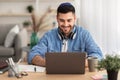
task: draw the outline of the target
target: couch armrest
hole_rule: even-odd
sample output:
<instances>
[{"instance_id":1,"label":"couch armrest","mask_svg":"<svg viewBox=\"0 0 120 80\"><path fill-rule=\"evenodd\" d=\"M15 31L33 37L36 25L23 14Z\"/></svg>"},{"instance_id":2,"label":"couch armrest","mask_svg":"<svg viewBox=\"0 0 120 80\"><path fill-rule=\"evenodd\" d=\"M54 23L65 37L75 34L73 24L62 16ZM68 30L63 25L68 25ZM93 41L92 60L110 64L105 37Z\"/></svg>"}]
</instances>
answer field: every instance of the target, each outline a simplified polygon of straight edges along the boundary
<instances>
[{"instance_id":1,"label":"couch armrest","mask_svg":"<svg viewBox=\"0 0 120 80\"><path fill-rule=\"evenodd\" d=\"M15 61L18 61L22 56L22 47L23 47L27 46L27 42L28 40L27 39L28 37L26 29L23 28L16 36L15 41L15 49L14 47L15 51Z\"/></svg>"}]
</instances>

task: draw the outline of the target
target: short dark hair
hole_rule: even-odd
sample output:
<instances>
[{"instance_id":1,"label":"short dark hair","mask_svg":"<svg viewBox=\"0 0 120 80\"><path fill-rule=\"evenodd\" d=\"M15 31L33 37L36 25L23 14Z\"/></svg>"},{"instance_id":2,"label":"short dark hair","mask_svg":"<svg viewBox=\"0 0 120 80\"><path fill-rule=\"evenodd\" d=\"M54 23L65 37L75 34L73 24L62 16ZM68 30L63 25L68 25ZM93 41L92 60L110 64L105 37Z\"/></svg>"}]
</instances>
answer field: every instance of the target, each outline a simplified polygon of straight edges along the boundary
<instances>
[{"instance_id":1,"label":"short dark hair","mask_svg":"<svg viewBox=\"0 0 120 80\"><path fill-rule=\"evenodd\" d=\"M59 12L60 13L66 13L70 12L75 13L75 9L73 5L71 3L67 2L63 3L61 3L57 9L57 16Z\"/></svg>"}]
</instances>

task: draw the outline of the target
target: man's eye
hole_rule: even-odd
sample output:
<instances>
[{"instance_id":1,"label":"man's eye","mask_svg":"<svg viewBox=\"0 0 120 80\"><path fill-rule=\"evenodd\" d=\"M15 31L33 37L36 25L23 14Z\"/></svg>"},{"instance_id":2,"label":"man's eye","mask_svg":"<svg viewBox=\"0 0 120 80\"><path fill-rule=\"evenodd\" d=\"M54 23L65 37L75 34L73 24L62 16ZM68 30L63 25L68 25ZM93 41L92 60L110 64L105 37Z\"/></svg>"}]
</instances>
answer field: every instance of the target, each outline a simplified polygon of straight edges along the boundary
<instances>
[{"instance_id":1,"label":"man's eye","mask_svg":"<svg viewBox=\"0 0 120 80\"><path fill-rule=\"evenodd\" d=\"M71 19L67 21L69 22L73 21L71 20Z\"/></svg>"},{"instance_id":2,"label":"man's eye","mask_svg":"<svg viewBox=\"0 0 120 80\"><path fill-rule=\"evenodd\" d=\"M61 22L63 22L65 21L60 19Z\"/></svg>"}]
</instances>

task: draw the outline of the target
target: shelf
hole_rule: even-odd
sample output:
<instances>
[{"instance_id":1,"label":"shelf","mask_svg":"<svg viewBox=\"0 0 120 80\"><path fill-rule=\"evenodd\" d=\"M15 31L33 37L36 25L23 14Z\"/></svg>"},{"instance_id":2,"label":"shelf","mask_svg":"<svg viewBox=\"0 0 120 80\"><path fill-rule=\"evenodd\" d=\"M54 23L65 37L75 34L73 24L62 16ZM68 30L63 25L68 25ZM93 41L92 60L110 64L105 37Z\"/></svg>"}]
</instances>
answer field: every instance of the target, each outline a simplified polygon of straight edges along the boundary
<instances>
[{"instance_id":1,"label":"shelf","mask_svg":"<svg viewBox=\"0 0 120 80\"><path fill-rule=\"evenodd\" d=\"M36 0L0 0L0 2L12 2L10 1L19 2L36 2ZM38 0L41 2L49 2L50 0ZM65 0L68 1L75 1L73 0ZM51 1L57 1L58 3L58 0L53 0ZM65 1L63 0L59 0L60 1Z\"/></svg>"},{"instance_id":2,"label":"shelf","mask_svg":"<svg viewBox=\"0 0 120 80\"><path fill-rule=\"evenodd\" d=\"M37 0L0 0L0 2L12 2L10 1L19 2L24 2L22 1L26 2L29 2L34 1L35 2Z\"/></svg>"},{"instance_id":3,"label":"shelf","mask_svg":"<svg viewBox=\"0 0 120 80\"><path fill-rule=\"evenodd\" d=\"M0 17L30 17L32 15L29 13L8 13L10 14L6 13L1 14L0 12Z\"/></svg>"}]
</instances>

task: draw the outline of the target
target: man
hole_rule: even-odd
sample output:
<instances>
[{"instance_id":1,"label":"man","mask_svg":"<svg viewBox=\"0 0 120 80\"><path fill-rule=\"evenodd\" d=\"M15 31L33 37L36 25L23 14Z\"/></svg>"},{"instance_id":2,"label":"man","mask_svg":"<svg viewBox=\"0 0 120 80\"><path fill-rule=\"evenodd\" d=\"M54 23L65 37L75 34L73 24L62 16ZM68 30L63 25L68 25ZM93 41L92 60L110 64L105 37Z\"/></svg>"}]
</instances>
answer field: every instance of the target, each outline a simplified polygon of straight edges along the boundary
<instances>
[{"instance_id":1,"label":"man","mask_svg":"<svg viewBox=\"0 0 120 80\"><path fill-rule=\"evenodd\" d=\"M87 52L87 56L91 56L98 57L98 59L101 59L103 57L101 51L92 38L89 32L83 28L76 25L75 24L76 18L75 13L75 9L72 4L65 2L67 3L64 3L60 4L57 10L57 14L56 18L58 23L58 28L53 29L49 31L43 36L35 47L33 47L28 57L28 63L29 63L40 66L45 66L45 53L48 52Z\"/></svg>"}]
</instances>

